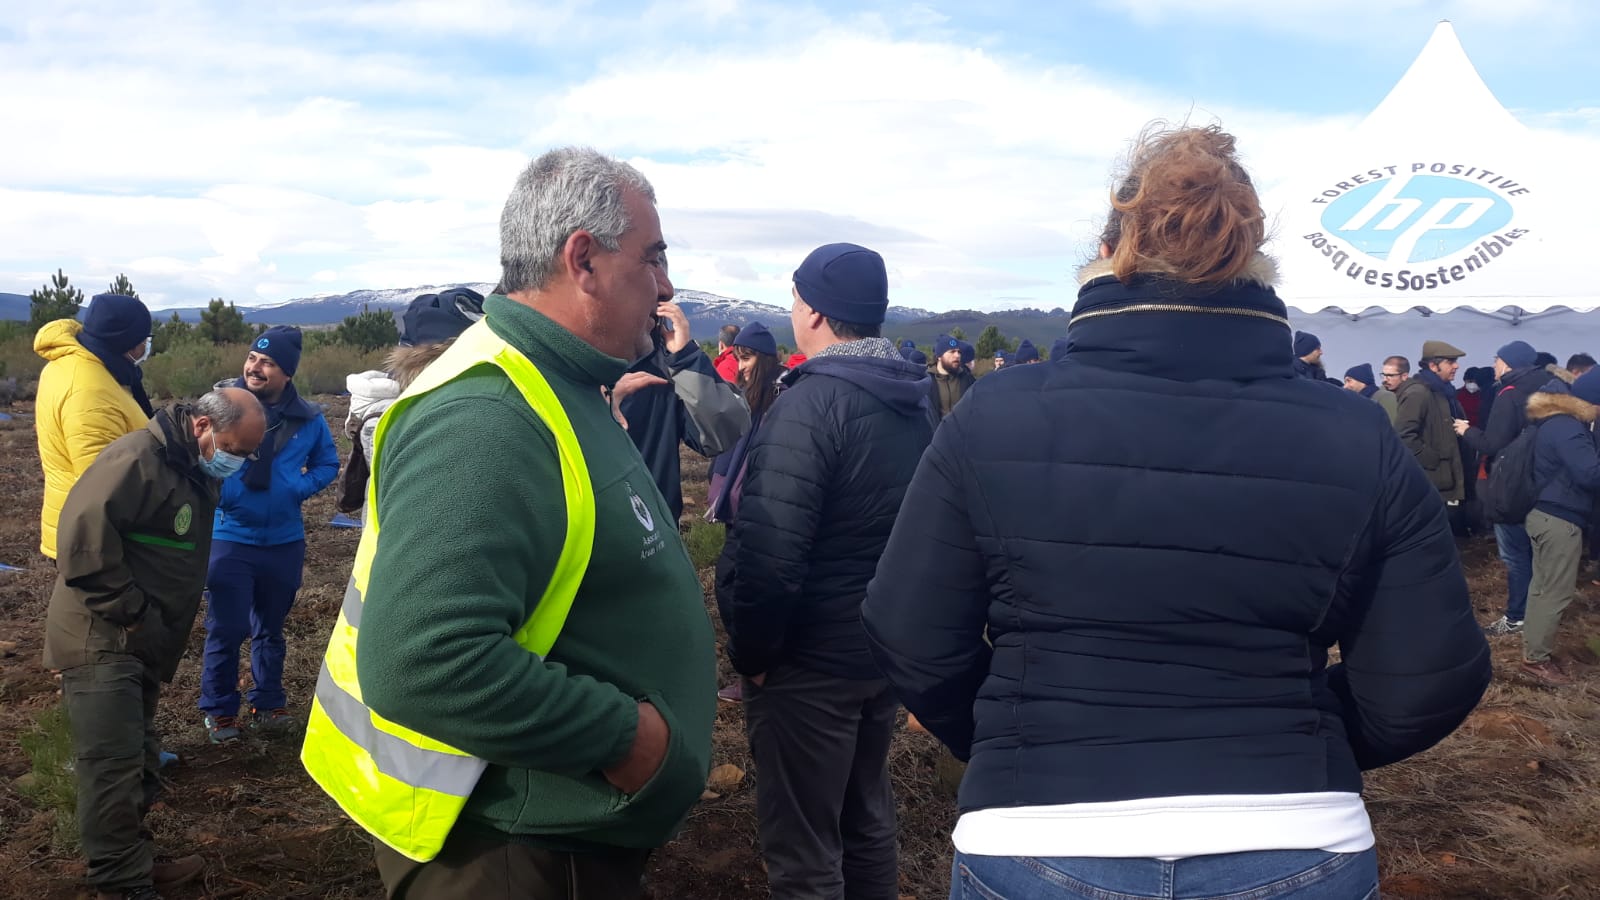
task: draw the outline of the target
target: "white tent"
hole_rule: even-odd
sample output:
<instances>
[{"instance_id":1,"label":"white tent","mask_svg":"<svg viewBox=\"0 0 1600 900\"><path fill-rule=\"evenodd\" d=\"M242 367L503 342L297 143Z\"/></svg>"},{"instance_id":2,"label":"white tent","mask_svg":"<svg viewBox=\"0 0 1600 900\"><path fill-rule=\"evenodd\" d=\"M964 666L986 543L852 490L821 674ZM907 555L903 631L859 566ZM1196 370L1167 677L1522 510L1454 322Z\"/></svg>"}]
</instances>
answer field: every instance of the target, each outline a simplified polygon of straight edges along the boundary
<instances>
[{"instance_id":1,"label":"white tent","mask_svg":"<svg viewBox=\"0 0 1600 900\"><path fill-rule=\"evenodd\" d=\"M1594 210L1600 197L1579 165L1516 120L1496 99L1466 56L1449 22L1441 22L1418 57L1385 99L1337 147L1309 148L1303 174L1268 199L1269 216L1275 208L1273 252L1283 273L1279 289L1296 327L1321 337L1328 371L1337 377L1349 366L1400 353L1415 363L1424 339L1447 340L1469 353L1463 366L1489 365L1496 347L1519 338L1562 359L1577 351L1600 352L1600 284L1581 264L1600 231L1579 210Z\"/></svg>"}]
</instances>

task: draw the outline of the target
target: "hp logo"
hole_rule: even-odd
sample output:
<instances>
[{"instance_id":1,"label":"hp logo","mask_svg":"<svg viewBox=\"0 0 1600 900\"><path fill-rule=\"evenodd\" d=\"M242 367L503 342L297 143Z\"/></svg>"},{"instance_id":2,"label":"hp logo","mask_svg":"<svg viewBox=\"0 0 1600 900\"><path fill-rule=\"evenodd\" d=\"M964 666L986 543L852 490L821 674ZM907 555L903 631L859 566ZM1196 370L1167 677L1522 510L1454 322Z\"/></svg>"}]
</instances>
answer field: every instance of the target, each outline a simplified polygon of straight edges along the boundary
<instances>
[{"instance_id":1,"label":"hp logo","mask_svg":"<svg viewBox=\"0 0 1600 900\"><path fill-rule=\"evenodd\" d=\"M1368 256L1397 264L1425 262L1442 258L1467 248L1506 225L1513 216L1513 204L1490 188L1466 179L1445 175L1401 174L1353 189L1328 205L1320 218L1325 229Z\"/></svg>"}]
</instances>

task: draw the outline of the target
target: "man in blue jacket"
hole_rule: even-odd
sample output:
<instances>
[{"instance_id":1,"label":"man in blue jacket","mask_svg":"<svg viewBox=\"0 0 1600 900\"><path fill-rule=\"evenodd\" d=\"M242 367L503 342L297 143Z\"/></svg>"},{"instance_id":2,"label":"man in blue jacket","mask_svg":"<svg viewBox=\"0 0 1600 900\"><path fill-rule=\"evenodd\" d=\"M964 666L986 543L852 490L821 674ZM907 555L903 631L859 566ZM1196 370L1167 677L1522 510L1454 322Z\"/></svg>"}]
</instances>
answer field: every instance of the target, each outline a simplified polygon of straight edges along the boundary
<instances>
[{"instance_id":1,"label":"man in blue jacket","mask_svg":"<svg viewBox=\"0 0 1600 900\"><path fill-rule=\"evenodd\" d=\"M751 441L740 507L732 528L736 548L729 601L720 605L733 666L741 675L749 740L758 772L756 803L761 843L773 900L825 897L895 900L898 892L895 811L886 762L899 704L871 659L858 611L908 486L932 434L928 376L879 334L888 304L886 265L875 251L842 242L813 250L795 273L791 318L797 345L809 359L781 378L785 388Z\"/></svg>"},{"instance_id":2,"label":"man in blue jacket","mask_svg":"<svg viewBox=\"0 0 1600 900\"><path fill-rule=\"evenodd\" d=\"M1592 428L1600 409L1600 372L1591 371L1574 382L1569 392L1564 382L1556 379L1527 399L1526 418L1537 427L1534 464L1535 476L1543 486L1535 509L1526 517L1526 530L1532 549L1532 579L1528 593L1522 671L1550 685L1564 685L1572 682L1551 654L1563 612L1577 593L1575 586L1582 553L1583 534L1600 490L1600 453Z\"/></svg>"},{"instance_id":3,"label":"man in blue jacket","mask_svg":"<svg viewBox=\"0 0 1600 900\"><path fill-rule=\"evenodd\" d=\"M292 381L302 351L300 329L281 326L268 329L252 343L241 377L217 385L243 387L255 395L266 411L268 431L255 456L223 483L216 515L208 576L207 631L199 706L211 742L222 743L239 739L239 646L248 637L251 641L251 725L266 731L283 731L293 727L281 679L286 647L282 627L300 586L305 553L305 535L301 505L332 482L339 472L339 460L326 419L318 408L300 398Z\"/></svg>"}]
</instances>

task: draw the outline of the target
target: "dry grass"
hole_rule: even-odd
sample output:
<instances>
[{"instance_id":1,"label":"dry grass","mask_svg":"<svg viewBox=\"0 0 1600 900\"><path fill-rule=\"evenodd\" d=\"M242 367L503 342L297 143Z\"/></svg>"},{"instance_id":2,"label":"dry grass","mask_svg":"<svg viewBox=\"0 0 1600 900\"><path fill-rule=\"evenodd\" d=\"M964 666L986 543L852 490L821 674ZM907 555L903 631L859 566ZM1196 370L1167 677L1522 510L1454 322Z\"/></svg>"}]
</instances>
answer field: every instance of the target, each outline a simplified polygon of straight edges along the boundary
<instances>
[{"instance_id":1,"label":"dry grass","mask_svg":"<svg viewBox=\"0 0 1600 900\"><path fill-rule=\"evenodd\" d=\"M1600 669L1585 643L1600 635L1600 616L1590 604L1600 589L1585 588L1589 599L1569 611L1559 652L1573 661L1583 683L1560 691L1535 686L1513 674L1519 648L1515 639L1496 642L1497 678L1472 724L1424 756L1370 775L1367 792L1385 872L1386 898L1600 898L1600 817L1595 813L1600 777ZM183 755L166 802L148 820L162 846L201 852L212 865L204 882L172 894L176 898L380 898L366 837L344 821L298 767L296 741L251 741L220 749L205 742L194 706L203 633L197 628L178 676L164 693L158 721L168 748ZM17 739L38 714L56 704L55 682L39 666L45 601L54 570L37 554L37 512L41 494L28 405L16 421L0 423L0 563L23 566L22 572L0 572L0 637L21 643L14 656L0 659L0 882L4 895L56 900L79 897L82 863L52 848L54 813L19 793L15 780L30 768ZM754 779L739 708L724 705L715 725L715 764L732 763L749 772L741 784L696 807L677 840L656 854L650 880L659 899L742 900L767 896L755 832ZM900 733L889 761L899 804L902 894L927 900L947 896L954 809L938 770L943 751L925 734ZM330 623L336 614L359 533L327 527L334 510L327 491L307 506L309 552L304 586L287 626L289 649L285 681L295 713L304 714ZM1497 616L1504 586L1490 543L1478 540L1463 546L1481 621ZM706 462L685 455L686 522L704 513ZM324 397L331 421L343 420L342 400ZM710 571L701 570L710 612ZM733 676L723 659L720 673L725 682Z\"/></svg>"}]
</instances>

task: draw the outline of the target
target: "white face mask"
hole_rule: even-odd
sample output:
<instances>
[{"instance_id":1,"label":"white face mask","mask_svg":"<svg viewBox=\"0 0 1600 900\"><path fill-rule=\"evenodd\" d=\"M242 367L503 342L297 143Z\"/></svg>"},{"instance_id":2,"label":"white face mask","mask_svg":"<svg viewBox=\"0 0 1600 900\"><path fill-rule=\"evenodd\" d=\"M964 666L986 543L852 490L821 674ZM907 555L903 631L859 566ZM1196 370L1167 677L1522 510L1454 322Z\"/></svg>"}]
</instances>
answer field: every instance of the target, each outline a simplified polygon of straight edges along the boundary
<instances>
[{"instance_id":1,"label":"white face mask","mask_svg":"<svg viewBox=\"0 0 1600 900\"><path fill-rule=\"evenodd\" d=\"M1468 392L1472 394L1477 394L1480 390L1480 386L1475 383L1468 383L1465 387Z\"/></svg>"},{"instance_id":2,"label":"white face mask","mask_svg":"<svg viewBox=\"0 0 1600 900\"><path fill-rule=\"evenodd\" d=\"M147 336L143 350L142 355L133 361L136 366L140 366L150 358L153 344L153 337Z\"/></svg>"}]
</instances>

